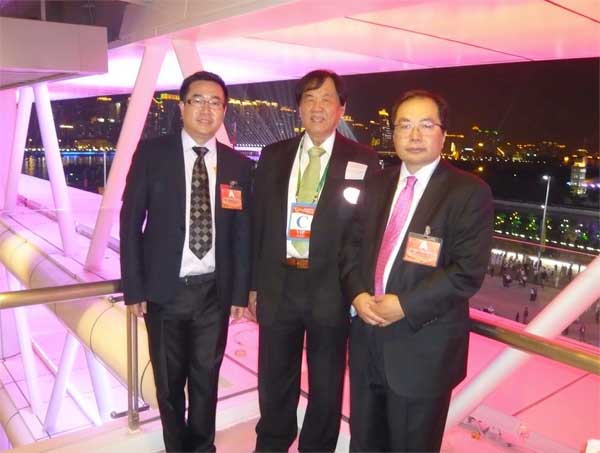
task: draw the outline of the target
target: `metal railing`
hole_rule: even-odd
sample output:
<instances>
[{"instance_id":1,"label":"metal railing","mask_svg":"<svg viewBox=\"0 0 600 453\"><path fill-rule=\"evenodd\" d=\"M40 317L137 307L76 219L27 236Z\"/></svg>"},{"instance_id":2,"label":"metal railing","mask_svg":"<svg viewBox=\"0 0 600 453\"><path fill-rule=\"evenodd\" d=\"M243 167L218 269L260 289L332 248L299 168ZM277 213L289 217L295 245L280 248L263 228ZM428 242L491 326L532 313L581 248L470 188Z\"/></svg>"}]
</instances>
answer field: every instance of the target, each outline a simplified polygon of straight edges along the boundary
<instances>
[{"instance_id":1,"label":"metal railing","mask_svg":"<svg viewBox=\"0 0 600 453\"><path fill-rule=\"evenodd\" d=\"M572 345L567 345L560 341L552 340L507 326L501 326L488 320L482 315L480 316L472 310L471 313L471 331L475 333L500 342L525 352L531 353L551 359L600 376L600 355L592 353Z\"/></svg>"},{"instance_id":2,"label":"metal railing","mask_svg":"<svg viewBox=\"0 0 600 453\"><path fill-rule=\"evenodd\" d=\"M28 306L70 302L95 297L107 296L107 301L113 303L121 301L122 297L113 295L121 292L121 280L108 280L104 281L69 285L5 292L0 293L0 310L4 309ZM137 318L127 309L126 314L127 342L127 377L128 407L127 412L129 429L135 431L139 429L140 419L138 372L138 349Z\"/></svg>"},{"instance_id":3,"label":"metal railing","mask_svg":"<svg viewBox=\"0 0 600 453\"><path fill-rule=\"evenodd\" d=\"M551 340L531 334L510 326L500 326L471 311L471 331L478 334L503 343L523 351L549 358L555 361L584 370L600 376L600 355L592 353L561 341ZM119 292L121 287L120 280L106 281L0 293L0 309L65 302L101 296L109 296ZM127 335L127 350L128 422L129 429L134 431L139 429L140 421L138 370L138 347L137 318L127 309L126 321ZM109 302L117 302L123 298L117 297L109 297Z\"/></svg>"}]
</instances>

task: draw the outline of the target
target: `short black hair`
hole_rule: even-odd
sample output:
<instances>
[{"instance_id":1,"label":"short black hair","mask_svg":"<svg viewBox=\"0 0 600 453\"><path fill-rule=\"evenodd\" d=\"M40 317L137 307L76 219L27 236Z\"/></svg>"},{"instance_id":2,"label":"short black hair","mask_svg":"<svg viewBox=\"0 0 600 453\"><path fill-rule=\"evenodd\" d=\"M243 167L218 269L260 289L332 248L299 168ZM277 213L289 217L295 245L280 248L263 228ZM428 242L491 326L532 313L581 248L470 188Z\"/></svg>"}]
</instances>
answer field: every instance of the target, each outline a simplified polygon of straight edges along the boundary
<instances>
[{"instance_id":1,"label":"short black hair","mask_svg":"<svg viewBox=\"0 0 600 453\"><path fill-rule=\"evenodd\" d=\"M181 102L185 102L187 94L189 90L190 85L194 82L199 81L209 81L214 82L221 86L225 97L224 102L226 105L229 99L228 94L228 90L226 85L222 78L218 75L214 73L206 71L199 71L185 78L180 88L179 94Z\"/></svg>"},{"instance_id":2,"label":"short black hair","mask_svg":"<svg viewBox=\"0 0 600 453\"><path fill-rule=\"evenodd\" d=\"M441 128L445 132L448 128L448 113L449 109L448 104L444 98L437 93L421 89L417 89L404 92L395 102L392 109L392 115L391 119L393 124L396 119L396 115L398 110L403 103L414 98L426 98L432 100L437 105Z\"/></svg>"},{"instance_id":3,"label":"short black hair","mask_svg":"<svg viewBox=\"0 0 600 453\"><path fill-rule=\"evenodd\" d=\"M331 78L335 86L338 97L341 105L344 106L347 99L347 92L345 84L339 75L332 71L324 69L317 69L319 70L314 70L308 73L300 79L295 88L295 96L297 104L299 105L303 95L307 91L314 90L320 88L326 80L327 78Z\"/></svg>"}]
</instances>

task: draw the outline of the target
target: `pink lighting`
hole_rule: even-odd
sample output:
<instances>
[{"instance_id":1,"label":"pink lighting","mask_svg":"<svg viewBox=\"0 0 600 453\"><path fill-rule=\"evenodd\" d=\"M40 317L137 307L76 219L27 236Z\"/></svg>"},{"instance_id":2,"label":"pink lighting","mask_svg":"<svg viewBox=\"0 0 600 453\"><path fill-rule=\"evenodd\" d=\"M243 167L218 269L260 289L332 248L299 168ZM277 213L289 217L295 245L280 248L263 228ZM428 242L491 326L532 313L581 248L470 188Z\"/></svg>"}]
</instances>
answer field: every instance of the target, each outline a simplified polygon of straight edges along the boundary
<instances>
[{"instance_id":1,"label":"pink lighting","mask_svg":"<svg viewBox=\"0 0 600 453\"><path fill-rule=\"evenodd\" d=\"M176 89L183 79L170 44L171 39L194 41L205 68L218 73L230 84L293 79L316 67L328 67L342 74L372 73L426 68L557 59L596 57L600 55L600 12L596 0L548 2L537 0L471 0L402 2L383 0L351 3L340 0L317 4L311 0L303 0L195 25L189 20L186 28L167 30L182 25L164 24L162 36L109 49L109 69L106 74L53 83L50 87L52 99L93 96L131 92L139 66L144 43L156 42L169 47L157 81L157 90Z\"/></svg>"}]
</instances>

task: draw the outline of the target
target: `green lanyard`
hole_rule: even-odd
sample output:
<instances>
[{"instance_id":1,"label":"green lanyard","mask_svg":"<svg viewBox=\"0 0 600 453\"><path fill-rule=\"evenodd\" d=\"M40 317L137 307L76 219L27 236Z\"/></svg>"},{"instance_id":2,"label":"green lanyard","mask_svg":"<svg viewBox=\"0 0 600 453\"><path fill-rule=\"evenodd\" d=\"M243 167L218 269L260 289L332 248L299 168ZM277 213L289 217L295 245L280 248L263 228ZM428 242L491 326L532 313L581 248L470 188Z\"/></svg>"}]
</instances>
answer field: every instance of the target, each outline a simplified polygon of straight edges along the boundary
<instances>
[{"instance_id":1,"label":"green lanyard","mask_svg":"<svg viewBox=\"0 0 600 453\"><path fill-rule=\"evenodd\" d=\"M316 193L312 203L316 203L319 195L324 185L329 166L331 158L329 158L327 165L321 177L318 185L316 189ZM300 145L300 150L298 162L298 171L297 188L295 197L297 202L297 200L301 183L301 156L303 148L304 137L303 135Z\"/></svg>"}]
</instances>

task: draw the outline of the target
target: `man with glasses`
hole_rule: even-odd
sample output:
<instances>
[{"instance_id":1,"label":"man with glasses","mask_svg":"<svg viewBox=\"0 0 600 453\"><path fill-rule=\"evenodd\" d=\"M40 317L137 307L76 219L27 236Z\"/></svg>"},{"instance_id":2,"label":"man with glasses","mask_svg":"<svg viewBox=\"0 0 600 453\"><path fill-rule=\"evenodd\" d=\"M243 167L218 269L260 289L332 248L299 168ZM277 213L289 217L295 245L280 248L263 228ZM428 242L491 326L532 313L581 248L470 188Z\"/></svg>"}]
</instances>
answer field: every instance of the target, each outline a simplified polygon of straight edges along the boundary
<instances>
[{"instance_id":1,"label":"man with glasses","mask_svg":"<svg viewBox=\"0 0 600 453\"><path fill-rule=\"evenodd\" d=\"M218 377L226 343L229 317L240 318L246 305L250 278L250 194L252 162L216 140L215 135L223 123L228 97L227 87L218 75L203 70L185 78L180 89L180 108L183 124L181 132L141 142L135 154L126 182L120 221L122 282L126 306L137 316L144 316L148 334L149 349L156 387L166 451L214 451L215 419ZM184 389L186 382L189 396L187 419Z\"/></svg>"},{"instance_id":2,"label":"man with glasses","mask_svg":"<svg viewBox=\"0 0 600 453\"><path fill-rule=\"evenodd\" d=\"M263 149L255 174L254 269L253 289L258 291L251 294L250 310L256 309L259 326L259 399L261 416L256 428L257 436L256 451L286 452L296 437L298 427L296 414L300 393L303 346L306 335L306 354L308 369L308 402L298 444L299 451L327 452L335 449L339 432L349 319L349 304L342 295L339 278L338 257L342 235L354 212L357 194L362 188L364 178L378 169L377 157L374 151L342 136L336 129L345 109L346 91L342 80L335 72L316 70L305 75L296 85L296 99L305 133L293 138L275 143Z\"/></svg>"},{"instance_id":3,"label":"man with glasses","mask_svg":"<svg viewBox=\"0 0 600 453\"><path fill-rule=\"evenodd\" d=\"M447 130L447 104L440 96L426 91L410 91L403 95L393 107L394 147L403 165L386 169L378 177L367 181L341 255L341 276L344 289L358 315L352 322L350 335L351 431L351 451L439 451L441 444L452 389L465 377L469 335L469 299L482 285L491 249L493 207L490 188L477 177L459 170L440 158Z\"/></svg>"}]
</instances>

